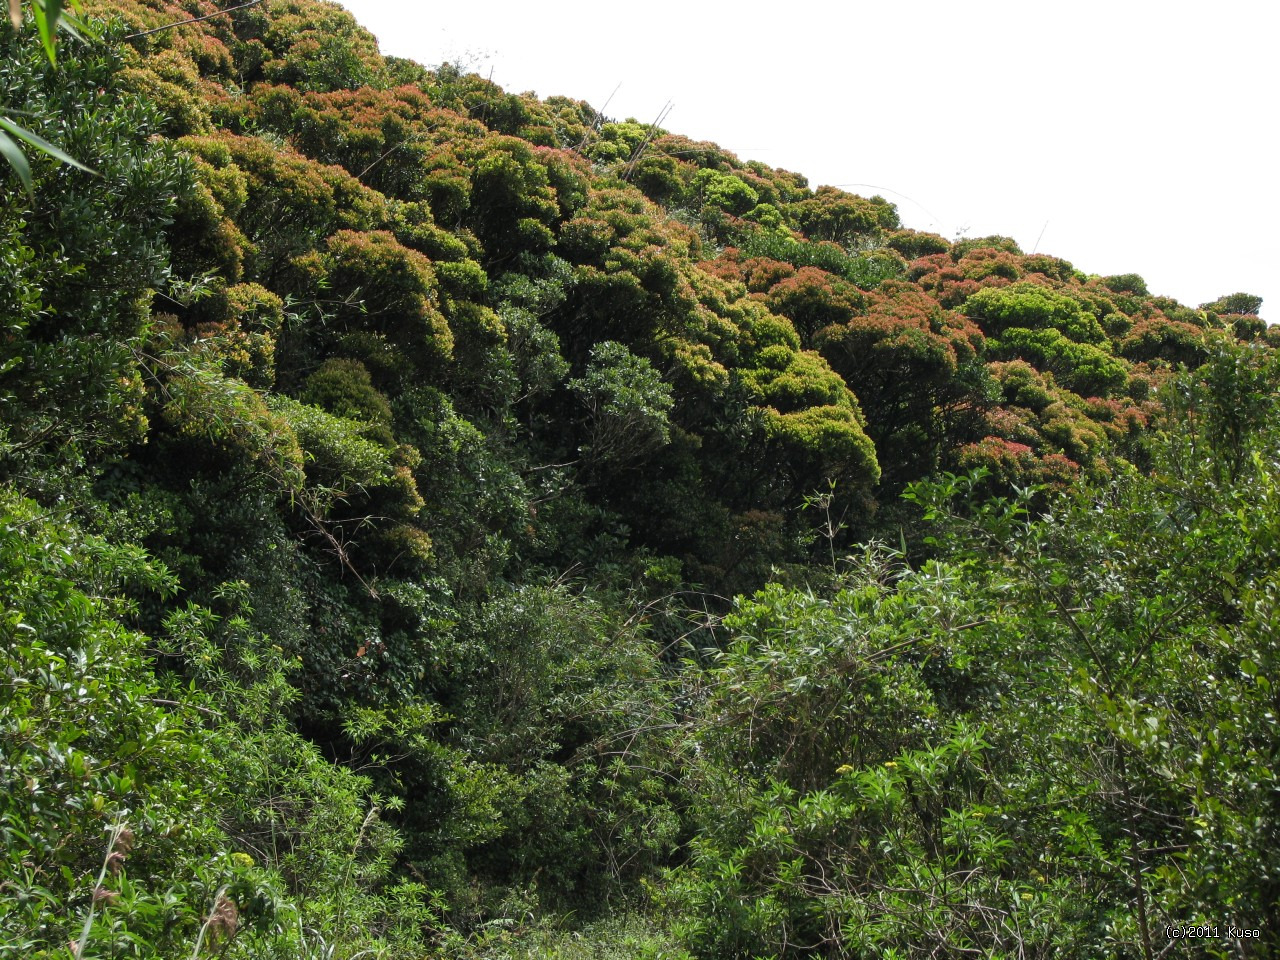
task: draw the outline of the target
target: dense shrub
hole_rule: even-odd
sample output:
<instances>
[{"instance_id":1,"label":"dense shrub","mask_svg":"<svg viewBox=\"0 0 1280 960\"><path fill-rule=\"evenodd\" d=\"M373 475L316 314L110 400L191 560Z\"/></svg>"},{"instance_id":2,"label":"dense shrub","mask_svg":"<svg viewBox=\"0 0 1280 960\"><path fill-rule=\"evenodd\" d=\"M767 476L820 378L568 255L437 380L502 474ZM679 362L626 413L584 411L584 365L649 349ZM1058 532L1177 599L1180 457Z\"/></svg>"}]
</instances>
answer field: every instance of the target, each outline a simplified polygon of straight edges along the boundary
<instances>
[{"instance_id":1,"label":"dense shrub","mask_svg":"<svg viewBox=\"0 0 1280 960\"><path fill-rule=\"evenodd\" d=\"M64 50L54 74L34 34L0 20L0 95L35 129L96 168L94 178L33 149L34 193L0 193L0 843L0 957L146 958L581 957L1158 956L1164 923L1266 917L1276 899L1274 576L1278 554L1275 335L1246 293L1188 309L1127 274L1098 278L1000 237L955 241L902 229L895 209L634 121L614 122L579 101L511 94L461 67L382 59L372 38L333 3L286 0L222 10L207 0L111 0L126 25Z\"/></svg>"}]
</instances>

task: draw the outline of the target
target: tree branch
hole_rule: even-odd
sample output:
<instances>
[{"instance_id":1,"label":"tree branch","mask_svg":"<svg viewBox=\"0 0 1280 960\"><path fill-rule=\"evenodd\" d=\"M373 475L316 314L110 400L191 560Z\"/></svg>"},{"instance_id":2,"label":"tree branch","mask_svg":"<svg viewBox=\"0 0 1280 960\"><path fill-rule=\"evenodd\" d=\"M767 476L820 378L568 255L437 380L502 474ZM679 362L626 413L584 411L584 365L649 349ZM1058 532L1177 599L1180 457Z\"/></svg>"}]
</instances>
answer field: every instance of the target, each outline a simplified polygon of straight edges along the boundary
<instances>
[{"instance_id":1,"label":"tree branch","mask_svg":"<svg viewBox=\"0 0 1280 960\"><path fill-rule=\"evenodd\" d=\"M124 36L123 40L131 40L151 35L181 26L205 21L243 9L260 4L263 0L247 0L247 2L206 15L185 20L175 22L159 27Z\"/></svg>"}]
</instances>

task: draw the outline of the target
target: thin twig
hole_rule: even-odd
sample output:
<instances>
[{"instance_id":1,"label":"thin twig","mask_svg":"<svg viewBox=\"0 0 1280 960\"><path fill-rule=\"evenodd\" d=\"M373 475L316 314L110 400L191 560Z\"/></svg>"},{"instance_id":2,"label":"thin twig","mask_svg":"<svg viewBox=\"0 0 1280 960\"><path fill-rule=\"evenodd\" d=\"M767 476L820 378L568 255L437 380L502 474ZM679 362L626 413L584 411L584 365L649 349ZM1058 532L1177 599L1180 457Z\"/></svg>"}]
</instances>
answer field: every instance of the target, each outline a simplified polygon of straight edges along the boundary
<instances>
[{"instance_id":1,"label":"thin twig","mask_svg":"<svg viewBox=\"0 0 1280 960\"><path fill-rule=\"evenodd\" d=\"M184 25L194 24L228 14L243 9L260 4L264 0L247 0L247 2L206 15L185 20L175 22L159 27L125 36L123 40L131 40L147 36Z\"/></svg>"},{"instance_id":2,"label":"thin twig","mask_svg":"<svg viewBox=\"0 0 1280 960\"><path fill-rule=\"evenodd\" d=\"M660 126L674 107L672 101L667 101L651 125L645 136L634 152L621 178L628 183L636 166L648 147L656 138L661 131Z\"/></svg>"},{"instance_id":3,"label":"thin twig","mask_svg":"<svg viewBox=\"0 0 1280 960\"><path fill-rule=\"evenodd\" d=\"M178 708L187 708L192 709L210 716L215 716L225 718L226 715L214 709L192 704L166 699L149 697L143 698L143 702Z\"/></svg>"}]
</instances>

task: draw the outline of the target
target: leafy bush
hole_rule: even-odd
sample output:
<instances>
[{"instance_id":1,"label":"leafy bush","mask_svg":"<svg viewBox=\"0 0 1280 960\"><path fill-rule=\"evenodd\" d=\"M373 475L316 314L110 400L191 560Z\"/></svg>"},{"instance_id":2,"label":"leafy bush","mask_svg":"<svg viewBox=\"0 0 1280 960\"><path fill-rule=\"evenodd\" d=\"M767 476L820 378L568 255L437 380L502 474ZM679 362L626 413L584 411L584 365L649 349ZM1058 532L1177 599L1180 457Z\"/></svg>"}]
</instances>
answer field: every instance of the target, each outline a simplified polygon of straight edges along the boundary
<instances>
[{"instance_id":1,"label":"leafy bush","mask_svg":"<svg viewBox=\"0 0 1280 960\"><path fill-rule=\"evenodd\" d=\"M819 188L813 196L789 206L787 212L794 217L808 236L816 240L833 242L845 246L855 246L861 237L878 234L882 229L894 230L900 226L895 207L879 196L869 200L829 186Z\"/></svg>"},{"instance_id":2,"label":"leafy bush","mask_svg":"<svg viewBox=\"0 0 1280 960\"><path fill-rule=\"evenodd\" d=\"M196 723L170 710L184 705L162 698L150 668L149 640L120 623L134 609L123 593L130 588L170 593L176 585L172 576L136 549L114 547L51 519L34 505L5 493L0 504L0 578L5 584L0 650L0 835L9 854L0 869L5 896L0 898L0 957L52 957L80 940L84 956L174 956L194 939L203 919L203 904L233 890L245 921L265 926L270 920L270 898L254 905L254 873L235 859L217 820L226 795L213 739Z\"/></svg>"},{"instance_id":3,"label":"leafy bush","mask_svg":"<svg viewBox=\"0 0 1280 960\"><path fill-rule=\"evenodd\" d=\"M903 268L903 261L895 254L882 251L863 254L849 254L833 243L810 243L766 231L756 231L744 237L739 247L749 256L766 258L786 262L798 267L810 266L817 267L842 278L862 289L870 289L882 280L899 275Z\"/></svg>"},{"instance_id":4,"label":"leafy bush","mask_svg":"<svg viewBox=\"0 0 1280 960\"><path fill-rule=\"evenodd\" d=\"M1097 344L1106 342L1106 335L1096 318L1084 310L1078 301L1035 283L1020 283L1009 287L984 289L971 296L964 304L964 313L976 321L988 336L999 336L1009 328L1018 327L1034 330L1053 328L1069 339L1078 343Z\"/></svg>"},{"instance_id":5,"label":"leafy bush","mask_svg":"<svg viewBox=\"0 0 1280 960\"><path fill-rule=\"evenodd\" d=\"M30 197L6 183L0 204L0 310L4 311L6 333L0 341L0 365L5 382L0 392L0 471L9 476L22 459L59 460L74 472L85 469L86 460L144 436L147 424L141 408L139 350L147 332L150 291L166 286L168 267L162 232L173 219L177 197L188 192L187 171L173 147L158 138L160 119L154 108L126 92L118 76L122 55L104 43L62 61L56 74L31 31L17 33L6 21L0 28L0 97L32 114L23 121L36 133L57 144L97 172L96 176L66 166L41 153L30 158L35 192ZM11 177L7 163L0 176Z\"/></svg>"},{"instance_id":6,"label":"leafy bush","mask_svg":"<svg viewBox=\"0 0 1280 960\"><path fill-rule=\"evenodd\" d=\"M994 358L1028 360L1039 370L1049 373L1074 392L1084 397L1109 396L1123 389L1128 380L1124 362L1111 355L1107 349L1090 344L1074 342L1057 329L1031 330L1015 327L1004 330L999 338L988 341L988 352Z\"/></svg>"},{"instance_id":7,"label":"leafy bush","mask_svg":"<svg viewBox=\"0 0 1280 960\"><path fill-rule=\"evenodd\" d=\"M633 354L622 344L606 340L592 348L588 365L582 377L572 379L567 383L587 409L589 418L583 454L594 467L626 465L649 455L670 441L669 415L674 403L670 386L664 383L648 361Z\"/></svg>"},{"instance_id":8,"label":"leafy bush","mask_svg":"<svg viewBox=\"0 0 1280 960\"><path fill-rule=\"evenodd\" d=\"M732 214L744 214L756 207L760 196L742 178L715 170L702 169L693 177L692 188L702 199L703 203Z\"/></svg>"}]
</instances>

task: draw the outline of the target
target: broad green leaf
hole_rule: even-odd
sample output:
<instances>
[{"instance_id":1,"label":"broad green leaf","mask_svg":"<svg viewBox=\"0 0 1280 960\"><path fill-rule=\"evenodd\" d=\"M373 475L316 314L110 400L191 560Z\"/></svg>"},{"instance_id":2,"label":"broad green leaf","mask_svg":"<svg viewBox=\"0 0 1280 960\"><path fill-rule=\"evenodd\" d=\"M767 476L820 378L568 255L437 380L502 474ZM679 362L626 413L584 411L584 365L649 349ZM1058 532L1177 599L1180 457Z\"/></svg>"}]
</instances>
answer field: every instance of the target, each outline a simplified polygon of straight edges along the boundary
<instances>
[{"instance_id":1,"label":"broad green leaf","mask_svg":"<svg viewBox=\"0 0 1280 960\"><path fill-rule=\"evenodd\" d=\"M0 150L23 184L29 196L33 191L32 178L29 164L22 150L6 132L0 131ZM9 124L0 117L0 123L7 131Z\"/></svg>"}]
</instances>

